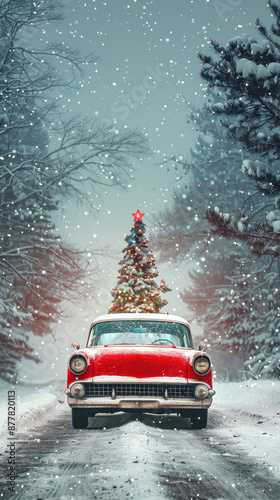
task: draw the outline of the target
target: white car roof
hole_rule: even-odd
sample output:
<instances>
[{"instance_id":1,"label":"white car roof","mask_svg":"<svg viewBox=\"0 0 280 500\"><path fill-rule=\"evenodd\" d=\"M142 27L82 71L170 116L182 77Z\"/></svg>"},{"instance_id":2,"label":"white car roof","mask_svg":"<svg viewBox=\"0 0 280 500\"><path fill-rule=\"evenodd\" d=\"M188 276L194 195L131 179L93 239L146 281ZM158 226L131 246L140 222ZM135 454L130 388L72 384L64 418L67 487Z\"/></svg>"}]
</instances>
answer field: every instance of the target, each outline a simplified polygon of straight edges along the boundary
<instances>
[{"instance_id":1,"label":"white car roof","mask_svg":"<svg viewBox=\"0 0 280 500\"><path fill-rule=\"evenodd\" d=\"M183 318L178 316L166 314L144 313L119 313L117 314L110 314L102 315L96 318L92 323L91 328L95 324L101 322L111 321L130 320L136 320L157 321L174 322L186 324L189 328L189 323Z\"/></svg>"}]
</instances>

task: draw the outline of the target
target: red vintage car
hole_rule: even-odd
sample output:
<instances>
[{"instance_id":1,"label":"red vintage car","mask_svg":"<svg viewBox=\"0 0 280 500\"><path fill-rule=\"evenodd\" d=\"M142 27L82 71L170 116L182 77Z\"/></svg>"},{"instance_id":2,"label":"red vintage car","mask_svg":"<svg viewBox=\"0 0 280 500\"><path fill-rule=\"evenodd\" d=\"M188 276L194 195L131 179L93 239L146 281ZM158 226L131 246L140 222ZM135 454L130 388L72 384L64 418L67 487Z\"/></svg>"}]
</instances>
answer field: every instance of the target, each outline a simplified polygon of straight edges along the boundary
<instances>
[{"instance_id":1,"label":"red vintage car","mask_svg":"<svg viewBox=\"0 0 280 500\"><path fill-rule=\"evenodd\" d=\"M212 387L212 372L210 358L199 345L199 350L194 349L189 325L183 318L166 314L111 314L98 317L91 326L86 347L81 349L78 343L71 344L76 349L69 359L67 388L66 392L69 405L72 409L72 423L74 428L87 428L88 418L98 413L112 413L122 411L128 412L175 413L190 419L191 427L197 429L206 428L208 411L215 393Z\"/></svg>"}]
</instances>

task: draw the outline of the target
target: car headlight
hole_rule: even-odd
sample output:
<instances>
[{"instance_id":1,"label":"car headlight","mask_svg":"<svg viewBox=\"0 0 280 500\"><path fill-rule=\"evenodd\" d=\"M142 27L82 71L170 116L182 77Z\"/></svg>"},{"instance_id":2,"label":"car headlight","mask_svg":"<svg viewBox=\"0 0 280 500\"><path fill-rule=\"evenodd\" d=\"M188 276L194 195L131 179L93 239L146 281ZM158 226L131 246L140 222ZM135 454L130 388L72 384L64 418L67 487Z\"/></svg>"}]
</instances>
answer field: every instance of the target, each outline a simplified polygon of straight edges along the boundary
<instances>
[{"instance_id":1,"label":"car headlight","mask_svg":"<svg viewBox=\"0 0 280 500\"><path fill-rule=\"evenodd\" d=\"M85 394L85 387L83 384L77 383L75 384L73 384L70 390L70 393L72 397L77 398L82 398Z\"/></svg>"},{"instance_id":2,"label":"car headlight","mask_svg":"<svg viewBox=\"0 0 280 500\"><path fill-rule=\"evenodd\" d=\"M195 386L194 393L195 397L199 399L204 399L208 397L208 393L209 393L208 389L205 385L199 384Z\"/></svg>"},{"instance_id":3,"label":"car headlight","mask_svg":"<svg viewBox=\"0 0 280 500\"><path fill-rule=\"evenodd\" d=\"M204 355L200 355L196 357L194 361L193 366L195 372L200 375L203 375L209 372L211 367L210 359L206 356Z\"/></svg>"},{"instance_id":4,"label":"car headlight","mask_svg":"<svg viewBox=\"0 0 280 500\"><path fill-rule=\"evenodd\" d=\"M80 374L84 372L86 370L87 366L87 362L86 358L83 355L79 354L75 354L77 355L73 355L69 363L70 368L73 373L76 374Z\"/></svg>"}]
</instances>

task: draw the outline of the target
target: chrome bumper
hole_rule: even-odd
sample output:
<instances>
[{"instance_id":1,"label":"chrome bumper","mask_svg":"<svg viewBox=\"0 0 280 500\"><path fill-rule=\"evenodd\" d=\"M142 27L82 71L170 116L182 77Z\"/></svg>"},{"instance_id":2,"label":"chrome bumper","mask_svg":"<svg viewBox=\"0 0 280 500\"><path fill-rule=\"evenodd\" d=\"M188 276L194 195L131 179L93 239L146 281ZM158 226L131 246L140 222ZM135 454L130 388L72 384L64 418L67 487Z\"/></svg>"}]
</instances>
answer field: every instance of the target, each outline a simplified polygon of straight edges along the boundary
<instances>
[{"instance_id":1,"label":"chrome bumper","mask_svg":"<svg viewBox=\"0 0 280 500\"><path fill-rule=\"evenodd\" d=\"M104 397L85 397L81 399L69 397L67 397L67 402L71 408L86 408L98 411L99 410L112 410L119 411L132 409L135 410L147 410L164 409L169 410L174 409L206 409L210 407L212 403L212 398L208 398L201 400L195 398L181 399L183 398L177 399L151 398L143 396L141 397L116 397L115 399Z\"/></svg>"}]
</instances>

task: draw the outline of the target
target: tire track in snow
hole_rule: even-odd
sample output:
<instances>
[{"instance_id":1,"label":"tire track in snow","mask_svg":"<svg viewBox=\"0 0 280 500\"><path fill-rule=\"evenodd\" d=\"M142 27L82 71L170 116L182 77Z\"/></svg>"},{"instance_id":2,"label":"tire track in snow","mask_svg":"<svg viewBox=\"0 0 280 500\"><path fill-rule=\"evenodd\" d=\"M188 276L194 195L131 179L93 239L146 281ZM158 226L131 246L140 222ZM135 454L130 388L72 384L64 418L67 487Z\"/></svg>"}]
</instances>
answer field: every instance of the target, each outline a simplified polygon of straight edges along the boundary
<instances>
[{"instance_id":1,"label":"tire track in snow","mask_svg":"<svg viewBox=\"0 0 280 500\"><path fill-rule=\"evenodd\" d=\"M86 498L109 500L122 500L126 498L160 500L164 499L191 500L197 497L201 500L220 499L267 500L280 498L278 484L271 479L266 468L261 469L250 459L242 455L242 450L237 450L220 437L219 432L222 422L210 422L208 429L198 431L189 429L187 420L174 416L117 414L108 416L99 416L90 420L88 429L76 430L71 427L69 408L53 419L50 419L44 429L37 428L32 432L19 436L17 454L17 494L5 494L4 499L29 500L49 499L68 500L78 500Z\"/></svg>"},{"instance_id":2,"label":"tire track in snow","mask_svg":"<svg viewBox=\"0 0 280 500\"><path fill-rule=\"evenodd\" d=\"M115 500L119 498L149 498L156 500L164 498L162 492L164 488L160 483L151 468L156 470L156 460L152 467L152 449L149 445L150 440L149 433L143 432L143 425L132 416L124 414L100 417L91 420L92 427L86 430L76 430L71 428L69 410L49 422L46 429L37 429L32 433L23 436L18 440L17 461L17 494L6 492L4 498L15 498L19 500L51 499L68 500L72 498L76 500L87 498L89 493L91 498L104 498L104 500Z\"/></svg>"},{"instance_id":3,"label":"tire track in snow","mask_svg":"<svg viewBox=\"0 0 280 500\"><path fill-rule=\"evenodd\" d=\"M215 416L210 414L208 429L196 430L180 430L174 433L177 417L163 417L170 420L170 432L165 432L165 442L171 451L173 457L166 465L164 477L169 498L176 498L176 500L192 500L196 498L203 500L213 499L218 500L280 500L280 494L279 481L269 472L267 467L254 462L251 457L246 456L242 448L233 446L221 436L221 428L223 424L223 414L216 411Z\"/></svg>"}]
</instances>

